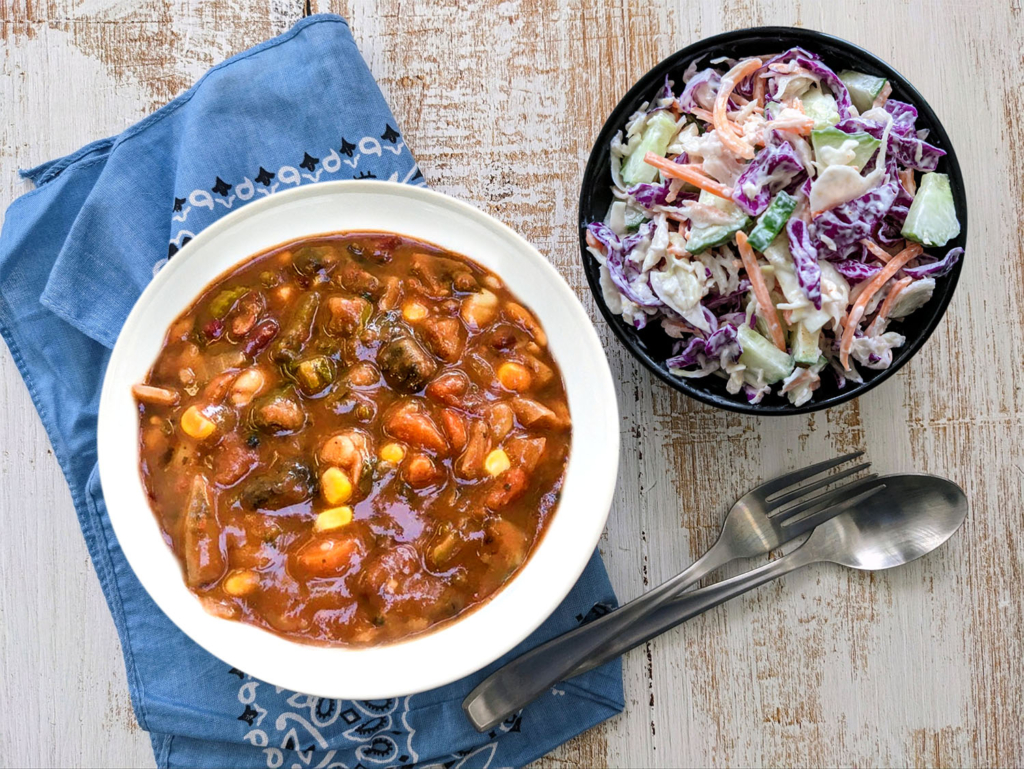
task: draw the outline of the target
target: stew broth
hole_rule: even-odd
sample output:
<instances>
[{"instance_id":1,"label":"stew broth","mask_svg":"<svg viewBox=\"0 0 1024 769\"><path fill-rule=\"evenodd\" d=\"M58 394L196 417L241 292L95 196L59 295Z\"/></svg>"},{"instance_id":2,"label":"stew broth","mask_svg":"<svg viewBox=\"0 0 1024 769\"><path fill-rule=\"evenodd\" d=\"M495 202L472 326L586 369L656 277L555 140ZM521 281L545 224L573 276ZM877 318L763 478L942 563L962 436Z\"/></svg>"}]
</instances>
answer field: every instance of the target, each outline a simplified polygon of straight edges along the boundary
<instances>
[{"instance_id":1,"label":"stew broth","mask_svg":"<svg viewBox=\"0 0 1024 769\"><path fill-rule=\"evenodd\" d=\"M539 322L494 275L468 259L428 244L384 233L350 233L299 240L256 257L218 279L173 324L147 380L133 389L140 411L141 474L154 511L190 587L213 614L254 624L302 641L366 646L395 640L458 616L491 597L524 563L558 503L570 446L570 419L564 384Z\"/></svg>"}]
</instances>

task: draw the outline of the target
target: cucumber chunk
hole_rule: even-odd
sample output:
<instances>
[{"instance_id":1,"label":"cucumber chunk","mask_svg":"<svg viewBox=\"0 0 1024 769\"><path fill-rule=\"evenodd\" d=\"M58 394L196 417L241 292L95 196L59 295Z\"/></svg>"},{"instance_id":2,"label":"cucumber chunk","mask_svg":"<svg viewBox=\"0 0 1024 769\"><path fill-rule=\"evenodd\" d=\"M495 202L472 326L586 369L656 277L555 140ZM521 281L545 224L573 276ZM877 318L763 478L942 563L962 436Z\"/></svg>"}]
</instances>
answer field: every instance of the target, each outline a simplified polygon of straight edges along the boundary
<instances>
[{"instance_id":1,"label":"cucumber chunk","mask_svg":"<svg viewBox=\"0 0 1024 769\"><path fill-rule=\"evenodd\" d=\"M813 365L818 362L821 357L819 345L820 329L811 332L801 323L797 323L792 332L791 346L794 358L797 363L808 365Z\"/></svg>"},{"instance_id":2,"label":"cucumber chunk","mask_svg":"<svg viewBox=\"0 0 1024 769\"><path fill-rule=\"evenodd\" d=\"M835 128L829 128L811 130L811 139L816 161L826 167L830 165L849 165L861 171L882 143L866 132L846 133Z\"/></svg>"},{"instance_id":3,"label":"cucumber chunk","mask_svg":"<svg viewBox=\"0 0 1024 769\"><path fill-rule=\"evenodd\" d=\"M851 70L845 70L837 74L839 78L847 88L852 102L860 113L864 113L871 108L875 99L879 94L887 82L885 78L869 75Z\"/></svg>"},{"instance_id":4,"label":"cucumber chunk","mask_svg":"<svg viewBox=\"0 0 1024 769\"><path fill-rule=\"evenodd\" d=\"M839 122L840 117L835 99L831 94L826 94L819 87L813 86L800 96L805 113L814 120L814 129L820 129L835 125Z\"/></svg>"},{"instance_id":5,"label":"cucumber chunk","mask_svg":"<svg viewBox=\"0 0 1024 769\"><path fill-rule=\"evenodd\" d=\"M778 235L789 219L797 204L797 200L784 191L780 191L758 220L757 224L750 233L748 241L752 248L762 253Z\"/></svg>"},{"instance_id":6,"label":"cucumber chunk","mask_svg":"<svg viewBox=\"0 0 1024 769\"><path fill-rule=\"evenodd\" d=\"M647 216L643 210L627 205L624 211L624 227L627 232L636 232L643 223L647 220Z\"/></svg>"},{"instance_id":7,"label":"cucumber chunk","mask_svg":"<svg viewBox=\"0 0 1024 769\"><path fill-rule=\"evenodd\" d=\"M745 324L738 329L738 337L742 350L739 360L750 371L754 372L761 371L767 384L773 384L785 378L791 374L795 366L794 360L792 356L781 351L767 339Z\"/></svg>"},{"instance_id":8,"label":"cucumber chunk","mask_svg":"<svg viewBox=\"0 0 1024 769\"><path fill-rule=\"evenodd\" d=\"M751 219L732 202L702 190L697 201L702 204L716 207L730 214L731 219L730 223L691 228L685 249L692 254L697 254L709 248L725 244L731 240L736 232L749 226Z\"/></svg>"},{"instance_id":9,"label":"cucumber chunk","mask_svg":"<svg viewBox=\"0 0 1024 769\"><path fill-rule=\"evenodd\" d=\"M929 247L942 246L960 233L960 225L957 218L949 179L946 174L931 172L923 175L918 189L910 208L901 232L904 237Z\"/></svg>"},{"instance_id":10,"label":"cucumber chunk","mask_svg":"<svg viewBox=\"0 0 1024 769\"><path fill-rule=\"evenodd\" d=\"M661 110L649 117L640 142L629 156L621 171L623 182L630 186L640 183L651 183L657 178L658 170L644 161L647 152L652 152L663 157L677 131L676 123L669 113Z\"/></svg>"}]
</instances>

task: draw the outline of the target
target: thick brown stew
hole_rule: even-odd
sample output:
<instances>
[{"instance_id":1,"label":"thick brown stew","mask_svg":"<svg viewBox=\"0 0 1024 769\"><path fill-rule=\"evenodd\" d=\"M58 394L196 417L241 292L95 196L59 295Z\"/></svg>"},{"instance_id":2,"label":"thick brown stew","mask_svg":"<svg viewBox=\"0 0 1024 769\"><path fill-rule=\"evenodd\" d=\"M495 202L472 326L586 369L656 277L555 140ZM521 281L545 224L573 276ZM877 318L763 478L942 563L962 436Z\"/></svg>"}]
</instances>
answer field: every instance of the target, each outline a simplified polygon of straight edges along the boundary
<instances>
[{"instance_id":1,"label":"thick brown stew","mask_svg":"<svg viewBox=\"0 0 1024 769\"><path fill-rule=\"evenodd\" d=\"M140 412L141 473L153 508L190 586L211 613L265 627L294 638L321 643L365 645L396 640L457 616L492 596L523 564L557 505L570 446L570 421L564 385L539 322L493 275L468 259L423 243L383 233L352 233L301 240L275 249L220 277L174 324L146 382L133 388Z\"/></svg>"}]
</instances>

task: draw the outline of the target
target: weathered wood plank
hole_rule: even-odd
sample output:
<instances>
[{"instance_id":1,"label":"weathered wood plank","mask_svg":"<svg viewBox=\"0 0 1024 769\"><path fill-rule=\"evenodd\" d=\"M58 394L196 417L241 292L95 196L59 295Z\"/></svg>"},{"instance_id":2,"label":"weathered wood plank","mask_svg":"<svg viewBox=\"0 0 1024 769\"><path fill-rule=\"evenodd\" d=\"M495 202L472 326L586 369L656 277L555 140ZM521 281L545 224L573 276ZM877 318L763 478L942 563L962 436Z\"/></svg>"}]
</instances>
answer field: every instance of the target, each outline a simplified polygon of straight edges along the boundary
<instances>
[{"instance_id":1,"label":"weathered wood plank","mask_svg":"<svg viewBox=\"0 0 1024 769\"><path fill-rule=\"evenodd\" d=\"M1024 181L1020 4L892 3L808 4L655 0L640 9L622 1L464 0L458 3L311 2L311 6L345 14L432 187L476 204L519 230L548 255L582 297L602 335L619 387L623 457L615 503L601 547L613 581L624 600L672 575L710 543L731 500L761 478L831 453L862 447L883 471L915 470L948 475L966 487L974 508L961 536L933 557L891 574L865 575L824 568L792 576L707 615L629 655L625 667L627 713L548 755L541 766L742 765L1013 765L1024 753L1019 724L1024 713L1024 600L1018 589L1024 556L1018 504L1024 496L1024 387L1015 372L1024 349L1019 319L1024 311ZM910 76L945 121L965 170L972 216L968 267L946 321L907 369L858 402L810 417L762 420L715 412L654 383L613 339L586 290L574 230L578 184L593 138L620 95L657 60L699 37L753 24L795 24L834 32L869 48ZM0 356L0 434L20 438L1 442L0 513L4 526L0 701L13 716L0 727L0 754L8 765L147 763L149 747L130 717L119 652L58 471L9 355ZM12 172L123 128L186 87L215 61L282 30L302 14L304 2L266 2L253 5L115 0L36 3L0 1L0 105L0 203L10 201L21 189Z\"/></svg>"}]
</instances>

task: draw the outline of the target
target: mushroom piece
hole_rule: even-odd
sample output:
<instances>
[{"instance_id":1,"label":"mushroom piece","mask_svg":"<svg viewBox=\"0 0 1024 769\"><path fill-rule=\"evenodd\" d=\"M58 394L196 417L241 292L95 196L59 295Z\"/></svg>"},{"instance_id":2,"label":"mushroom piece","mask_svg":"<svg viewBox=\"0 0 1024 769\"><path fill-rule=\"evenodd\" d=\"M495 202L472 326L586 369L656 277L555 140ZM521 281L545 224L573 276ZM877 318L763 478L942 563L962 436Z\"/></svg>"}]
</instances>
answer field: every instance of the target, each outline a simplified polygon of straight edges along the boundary
<instances>
[{"instance_id":1,"label":"mushroom piece","mask_svg":"<svg viewBox=\"0 0 1024 769\"><path fill-rule=\"evenodd\" d=\"M424 350L416 340L408 336L400 336L382 347L378 354L377 361L387 382L393 387L404 392L416 392L424 387L437 370L437 364L428 352Z\"/></svg>"}]
</instances>

